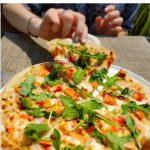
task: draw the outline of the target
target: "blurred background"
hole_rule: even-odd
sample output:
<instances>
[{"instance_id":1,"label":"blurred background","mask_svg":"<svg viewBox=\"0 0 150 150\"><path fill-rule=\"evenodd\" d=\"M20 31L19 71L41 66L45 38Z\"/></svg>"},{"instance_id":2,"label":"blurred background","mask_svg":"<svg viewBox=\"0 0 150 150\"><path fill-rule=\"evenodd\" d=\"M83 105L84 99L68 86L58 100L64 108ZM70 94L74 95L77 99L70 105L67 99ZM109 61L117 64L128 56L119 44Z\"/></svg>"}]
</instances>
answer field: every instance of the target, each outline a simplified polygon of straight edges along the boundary
<instances>
[{"instance_id":1,"label":"blurred background","mask_svg":"<svg viewBox=\"0 0 150 150\"><path fill-rule=\"evenodd\" d=\"M145 36L146 36L149 41L150 39L150 4L138 4L138 8L136 14L133 24L133 28L129 35ZM9 24L3 15L1 17L1 28L2 32L1 36L4 35L5 32L19 32L16 29Z\"/></svg>"},{"instance_id":2,"label":"blurred background","mask_svg":"<svg viewBox=\"0 0 150 150\"><path fill-rule=\"evenodd\" d=\"M150 36L150 4L140 4L138 8L137 14L134 22L134 27L132 33L134 35Z\"/></svg>"}]
</instances>

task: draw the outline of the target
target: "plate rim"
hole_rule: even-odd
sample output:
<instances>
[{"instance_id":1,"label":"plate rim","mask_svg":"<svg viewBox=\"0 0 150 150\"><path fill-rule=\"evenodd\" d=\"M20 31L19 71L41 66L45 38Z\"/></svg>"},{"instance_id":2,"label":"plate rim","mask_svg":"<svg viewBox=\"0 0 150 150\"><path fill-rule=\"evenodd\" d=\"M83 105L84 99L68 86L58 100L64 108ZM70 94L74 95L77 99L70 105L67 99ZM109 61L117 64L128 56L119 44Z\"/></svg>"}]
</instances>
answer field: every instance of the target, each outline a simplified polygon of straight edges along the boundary
<instances>
[{"instance_id":1,"label":"plate rim","mask_svg":"<svg viewBox=\"0 0 150 150\"><path fill-rule=\"evenodd\" d=\"M149 88L150 86L150 82L149 81L145 79L141 76L125 68L115 65L111 65L110 69L112 67L114 69L118 70L122 69L126 71L129 75L130 76L134 79L139 81L143 84L146 84Z\"/></svg>"}]
</instances>

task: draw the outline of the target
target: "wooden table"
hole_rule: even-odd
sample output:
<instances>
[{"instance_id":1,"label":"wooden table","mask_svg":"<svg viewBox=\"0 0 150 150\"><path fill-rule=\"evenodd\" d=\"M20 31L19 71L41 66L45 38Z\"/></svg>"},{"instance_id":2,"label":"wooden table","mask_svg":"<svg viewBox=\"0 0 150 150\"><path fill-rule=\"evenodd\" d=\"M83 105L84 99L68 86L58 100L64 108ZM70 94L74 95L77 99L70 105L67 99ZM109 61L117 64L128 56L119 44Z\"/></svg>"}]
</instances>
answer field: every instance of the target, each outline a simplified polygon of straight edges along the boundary
<instances>
[{"instance_id":1,"label":"wooden table","mask_svg":"<svg viewBox=\"0 0 150 150\"><path fill-rule=\"evenodd\" d=\"M1 71L2 87L9 81L11 77L25 68L34 64L50 61L51 60L51 56L49 52L45 49L45 41L38 39L32 38L27 35L26 35L19 33L8 33L2 37L1 42L2 46L1 47ZM99 39L103 46L110 49L114 49L116 53L117 59L116 57L115 65L125 68L141 76L147 80L150 81L150 45L146 39L147 38L141 37L128 36L124 37L113 38L109 37L99 37Z\"/></svg>"}]
</instances>

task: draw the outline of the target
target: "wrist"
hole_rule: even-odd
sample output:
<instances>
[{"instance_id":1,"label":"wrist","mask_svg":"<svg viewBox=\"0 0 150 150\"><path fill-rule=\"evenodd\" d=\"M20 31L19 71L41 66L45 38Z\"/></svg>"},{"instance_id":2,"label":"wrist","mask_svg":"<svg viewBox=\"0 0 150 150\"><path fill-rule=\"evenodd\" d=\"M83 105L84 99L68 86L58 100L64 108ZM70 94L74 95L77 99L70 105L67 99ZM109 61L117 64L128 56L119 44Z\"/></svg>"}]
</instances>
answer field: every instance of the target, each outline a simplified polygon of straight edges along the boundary
<instances>
[{"instance_id":1,"label":"wrist","mask_svg":"<svg viewBox=\"0 0 150 150\"><path fill-rule=\"evenodd\" d=\"M29 21L28 26L27 32L31 35L37 37L38 37L38 35L40 27L42 20L40 17L34 16L32 17L31 17Z\"/></svg>"}]
</instances>

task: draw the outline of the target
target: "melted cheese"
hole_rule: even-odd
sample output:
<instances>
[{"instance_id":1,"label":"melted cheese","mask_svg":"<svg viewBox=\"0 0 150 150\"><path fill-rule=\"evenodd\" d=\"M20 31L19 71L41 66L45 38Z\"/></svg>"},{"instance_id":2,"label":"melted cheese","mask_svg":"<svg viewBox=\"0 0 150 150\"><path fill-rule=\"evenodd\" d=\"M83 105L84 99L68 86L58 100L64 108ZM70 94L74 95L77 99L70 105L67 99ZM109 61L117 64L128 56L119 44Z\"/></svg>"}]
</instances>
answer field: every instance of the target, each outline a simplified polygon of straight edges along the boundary
<instances>
[{"instance_id":1,"label":"melted cheese","mask_svg":"<svg viewBox=\"0 0 150 150\"><path fill-rule=\"evenodd\" d=\"M150 139L150 119L149 121L147 120L145 124L145 136L149 141Z\"/></svg>"},{"instance_id":2,"label":"melted cheese","mask_svg":"<svg viewBox=\"0 0 150 150\"><path fill-rule=\"evenodd\" d=\"M89 145L91 148L91 150L104 150L105 148L105 146L103 144L99 143L98 144L94 138L91 143Z\"/></svg>"}]
</instances>

